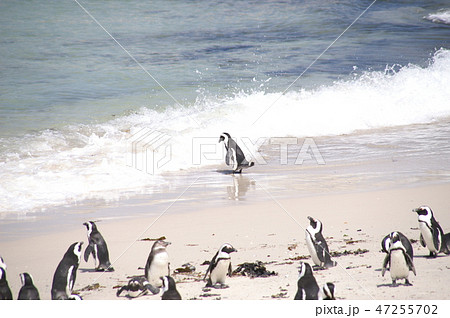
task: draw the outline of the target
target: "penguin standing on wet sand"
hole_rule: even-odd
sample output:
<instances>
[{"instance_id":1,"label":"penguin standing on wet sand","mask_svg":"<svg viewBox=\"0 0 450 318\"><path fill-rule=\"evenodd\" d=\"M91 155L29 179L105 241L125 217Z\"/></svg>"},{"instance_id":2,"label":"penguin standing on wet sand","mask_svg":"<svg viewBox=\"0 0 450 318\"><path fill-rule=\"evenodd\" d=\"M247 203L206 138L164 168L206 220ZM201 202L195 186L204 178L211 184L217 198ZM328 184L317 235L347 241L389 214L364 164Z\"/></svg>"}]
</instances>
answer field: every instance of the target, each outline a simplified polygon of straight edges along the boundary
<instances>
[{"instance_id":1,"label":"penguin standing on wet sand","mask_svg":"<svg viewBox=\"0 0 450 318\"><path fill-rule=\"evenodd\" d=\"M232 167L234 173L241 173L243 168L244 169L254 166L254 162L248 162L242 150L241 149L228 133L223 133L219 139L219 143L223 141L225 146L226 152L225 161L228 166Z\"/></svg>"},{"instance_id":2,"label":"penguin standing on wet sand","mask_svg":"<svg viewBox=\"0 0 450 318\"><path fill-rule=\"evenodd\" d=\"M319 296L319 287L316 280L313 275L313 272L311 267L308 263L300 262L299 271L299 276L297 284L298 289L296 294L293 300L318 300Z\"/></svg>"},{"instance_id":3,"label":"penguin standing on wet sand","mask_svg":"<svg viewBox=\"0 0 450 318\"><path fill-rule=\"evenodd\" d=\"M13 299L12 295L6 276L6 269L7 267L2 257L0 257L0 300L11 300Z\"/></svg>"},{"instance_id":4,"label":"penguin standing on wet sand","mask_svg":"<svg viewBox=\"0 0 450 318\"><path fill-rule=\"evenodd\" d=\"M423 247L427 247L429 251L429 257L433 258L437 256L438 253L442 252L446 254L450 254L450 252L447 246L446 238L441 227L434 217L431 209L427 206L422 206L412 211L418 214L418 218L419 226L421 232L420 237L420 242Z\"/></svg>"},{"instance_id":5,"label":"penguin standing on wet sand","mask_svg":"<svg viewBox=\"0 0 450 318\"><path fill-rule=\"evenodd\" d=\"M394 232L390 239L391 241L389 252L386 256L383 263L382 274L383 277L389 265L389 269L392 281L392 286L397 286L396 279L405 279L405 285L409 286L413 285L408 281L409 271L412 271L416 276L416 273L412 258L408 254L398 234Z\"/></svg>"},{"instance_id":6,"label":"penguin standing on wet sand","mask_svg":"<svg viewBox=\"0 0 450 318\"><path fill-rule=\"evenodd\" d=\"M30 274L26 273L22 273L21 272L20 277L22 284L22 286L19 292L18 299L19 300L40 300L39 292L38 291L36 287L34 286L32 277Z\"/></svg>"},{"instance_id":7,"label":"penguin standing on wet sand","mask_svg":"<svg viewBox=\"0 0 450 318\"><path fill-rule=\"evenodd\" d=\"M322 234L322 223L318 220L312 217L308 216L308 218L310 221L310 225L306 229L305 234L306 244L314 264L320 267L330 268L336 265L336 262L331 260L328 246L325 239Z\"/></svg>"},{"instance_id":8,"label":"penguin standing on wet sand","mask_svg":"<svg viewBox=\"0 0 450 318\"><path fill-rule=\"evenodd\" d=\"M161 240L157 240L153 245L145 266L145 276L150 284L155 287L162 287L162 282L160 278L165 276L170 275L169 258L166 247L172 243Z\"/></svg>"},{"instance_id":9,"label":"penguin standing on wet sand","mask_svg":"<svg viewBox=\"0 0 450 318\"><path fill-rule=\"evenodd\" d=\"M182 299L180 294L179 293L176 288L176 284L174 280L171 276L163 276L165 277L161 277L162 283L162 287L163 293L161 299L164 300L180 300Z\"/></svg>"},{"instance_id":10,"label":"penguin standing on wet sand","mask_svg":"<svg viewBox=\"0 0 450 318\"><path fill-rule=\"evenodd\" d=\"M214 256L211 261L204 277L204 281L209 273L210 275L207 281L206 287L223 288L229 288L225 283L226 275L230 276L230 278L232 274L231 259L230 253L238 251L229 244L225 242Z\"/></svg>"},{"instance_id":11,"label":"penguin standing on wet sand","mask_svg":"<svg viewBox=\"0 0 450 318\"><path fill-rule=\"evenodd\" d=\"M51 296L52 300L65 300L78 298L71 294L75 283L77 270L80 262L81 256L81 250L83 242L76 242L71 245L68 249L64 255L57 268L54 274L52 286L51 291Z\"/></svg>"},{"instance_id":12,"label":"penguin standing on wet sand","mask_svg":"<svg viewBox=\"0 0 450 318\"><path fill-rule=\"evenodd\" d=\"M89 243L85 250L84 255L84 260L87 262L91 253L97 265L96 271L107 271L111 272L115 270L111 265L109 258L109 254L106 242L103 237L98 230L96 224L92 221L90 221L82 224L87 227L87 235Z\"/></svg>"},{"instance_id":13,"label":"penguin standing on wet sand","mask_svg":"<svg viewBox=\"0 0 450 318\"><path fill-rule=\"evenodd\" d=\"M396 231L394 231L384 237L381 244L382 248L382 252L389 253L390 246L392 241L392 236L396 234L405 248L406 252L410 257L412 260L413 258L413 249L412 245L410 241L405 235L400 232Z\"/></svg>"}]
</instances>

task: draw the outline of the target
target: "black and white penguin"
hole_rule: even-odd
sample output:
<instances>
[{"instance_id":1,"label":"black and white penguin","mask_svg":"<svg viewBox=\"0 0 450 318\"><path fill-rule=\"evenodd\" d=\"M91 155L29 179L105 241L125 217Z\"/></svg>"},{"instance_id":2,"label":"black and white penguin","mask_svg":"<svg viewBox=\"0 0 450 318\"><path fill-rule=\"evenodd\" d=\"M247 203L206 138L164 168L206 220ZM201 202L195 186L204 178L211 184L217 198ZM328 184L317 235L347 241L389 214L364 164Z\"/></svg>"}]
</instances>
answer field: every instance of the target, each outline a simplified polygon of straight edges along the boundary
<instances>
[{"instance_id":1,"label":"black and white penguin","mask_svg":"<svg viewBox=\"0 0 450 318\"><path fill-rule=\"evenodd\" d=\"M231 258L231 252L237 252L237 250L233 248L233 246L225 242L220 248L214 256L211 261L204 277L204 281L209 273L209 277L207 281L206 287L223 288L229 288L225 284L225 280L227 275L231 277L232 273Z\"/></svg>"},{"instance_id":2,"label":"black and white penguin","mask_svg":"<svg viewBox=\"0 0 450 318\"><path fill-rule=\"evenodd\" d=\"M396 232L400 239L401 243L402 243L406 250L406 253L411 257L409 258L413 259L413 249L412 245L410 241L405 235L398 231L392 232L384 237L381 243L382 248L382 252L389 253L389 251L392 239L392 237Z\"/></svg>"},{"instance_id":3,"label":"black and white penguin","mask_svg":"<svg viewBox=\"0 0 450 318\"><path fill-rule=\"evenodd\" d=\"M115 270L111 265L109 258L109 254L108 249L106 242L101 234L98 230L96 224L92 221L90 221L82 224L87 227L87 235L89 243L85 250L84 255L84 260L87 262L91 253L96 263L96 271L107 271L111 272Z\"/></svg>"},{"instance_id":4,"label":"black and white penguin","mask_svg":"<svg viewBox=\"0 0 450 318\"><path fill-rule=\"evenodd\" d=\"M442 252L446 254L450 254L450 252L445 241L444 233L441 227L434 217L431 208L427 206L422 206L416 209L412 210L418 214L419 228L421 232L420 237L420 241L422 246L428 248L429 252L429 257L436 257L438 253Z\"/></svg>"},{"instance_id":5,"label":"black and white penguin","mask_svg":"<svg viewBox=\"0 0 450 318\"><path fill-rule=\"evenodd\" d=\"M219 139L219 143L223 141L225 146L226 152L225 160L226 164L232 168L234 173L241 173L243 168L244 169L254 166L254 162L248 162L242 150L241 149L228 133L223 133Z\"/></svg>"},{"instance_id":6,"label":"black and white penguin","mask_svg":"<svg viewBox=\"0 0 450 318\"><path fill-rule=\"evenodd\" d=\"M181 296L176 288L176 284L174 280L171 276L163 276L165 277L161 277L162 283L162 289L163 293L161 299L164 300L182 300Z\"/></svg>"},{"instance_id":7,"label":"black and white penguin","mask_svg":"<svg viewBox=\"0 0 450 318\"><path fill-rule=\"evenodd\" d=\"M315 278L314 279L312 268L308 263L300 262L299 271L299 276L297 284L298 289L296 294L293 300L318 300L319 296L319 292L320 290Z\"/></svg>"},{"instance_id":8,"label":"black and white penguin","mask_svg":"<svg viewBox=\"0 0 450 318\"><path fill-rule=\"evenodd\" d=\"M147 294L149 290L152 294L156 294L160 292L159 288L155 287L150 284L145 276L137 276L130 279L127 285L123 286L117 291L116 296L119 297L123 291L127 291L128 292L126 296L126 297L130 298L134 298Z\"/></svg>"},{"instance_id":9,"label":"black and white penguin","mask_svg":"<svg viewBox=\"0 0 450 318\"><path fill-rule=\"evenodd\" d=\"M39 292L38 291L36 287L34 286L32 276L28 273L22 273L19 275L22 283L22 286L19 292L18 296L18 300L40 300Z\"/></svg>"},{"instance_id":10,"label":"black and white penguin","mask_svg":"<svg viewBox=\"0 0 450 318\"><path fill-rule=\"evenodd\" d=\"M51 293L52 300L66 300L76 298L78 298L72 295L72 291L75 283L77 270L80 262L81 256L81 251L83 242L76 242L71 245L68 249L64 255L57 268L54 274L52 286Z\"/></svg>"},{"instance_id":11,"label":"black and white penguin","mask_svg":"<svg viewBox=\"0 0 450 318\"><path fill-rule=\"evenodd\" d=\"M153 245L145 266L145 276L151 285L158 288L162 286L162 282L160 278L165 276L170 275L170 269L169 256L167 252L166 247L172 243L161 240L157 240Z\"/></svg>"},{"instance_id":12,"label":"black and white penguin","mask_svg":"<svg viewBox=\"0 0 450 318\"><path fill-rule=\"evenodd\" d=\"M390 245L389 252L386 256L383 263L382 274L383 278L385 273L389 265L389 269L392 281L392 286L397 286L396 279L405 279L405 285L411 285L408 279L409 271L412 271L416 276L416 273L412 258L409 255L398 234L395 231L394 234L390 237L391 241Z\"/></svg>"},{"instance_id":13,"label":"black and white penguin","mask_svg":"<svg viewBox=\"0 0 450 318\"><path fill-rule=\"evenodd\" d=\"M7 266L2 257L0 257L0 300L13 300L13 298L6 276L6 270Z\"/></svg>"},{"instance_id":14,"label":"black and white penguin","mask_svg":"<svg viewBox=\"0 0 450 318\"><path fill-rule=\"evenodd\" d=\"M329 268L335 266L337 263L331 259L328 246L325 239L322 234L322 230L323 228L322 224L319 220L312 217L308 216L310 223L305 232L306 244L314 264L322 268Z\"/></svg>"},{"instance_id":15,"label":"black and white penguin","mask_svg":"<svg viewBox=\"0 0 450 318\"><path fill-rule=\"evenodd\" d=\"M319 299L324 300L336 300L335 296L334 295L335 290L335 286L333 283L329 282L325 283L320 290L319 295Z\"/></svg>"}]
</instances>

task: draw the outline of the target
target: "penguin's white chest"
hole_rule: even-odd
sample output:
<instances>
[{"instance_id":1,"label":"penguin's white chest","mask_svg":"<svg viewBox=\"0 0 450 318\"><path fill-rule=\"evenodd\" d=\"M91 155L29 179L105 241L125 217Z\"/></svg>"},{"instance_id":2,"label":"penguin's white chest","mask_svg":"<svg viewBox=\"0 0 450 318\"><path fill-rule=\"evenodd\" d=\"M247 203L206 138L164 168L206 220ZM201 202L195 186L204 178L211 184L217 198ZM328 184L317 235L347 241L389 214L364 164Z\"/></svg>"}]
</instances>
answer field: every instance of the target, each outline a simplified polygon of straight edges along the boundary
<instances>
[{"instance_id":1,"label":"penguin's white chest","mask_svg":"<svg viewBox=\"0 0 450 318\"><path fill-rule=\"evenodd\" d=\"M148 272L148 276L147 278L150 284L156 287L160 287L162 286L162 282L160 278L161 277L168 275L170 275L168 266L169 262L169 257L167 252L159 252L161 253L157 253L153 259Z\"/></svg>"},{"instance_id":2,"label":"penguin's white chest","mask_svg":"<svg viewBox=\"0 0 450 318\"><path fill-rule=\"evenodd\" d=\"M211 280L212 284L220 283L223 284L225 283L225 279L228 272L228 270L230 263L230 259L223 259L219 261L217 265L211 273Z\"/></svg>"},{"instance_id":3,"label":"penguin's white chest","mask_svg":"<svg viewBox=\"0 0 450 318\"><path fill-rule=\"evenodd\" d=\"M307 229L306 232L305 236L306 240L306 243L308 250L315 265L321 266L322 265L320 260L317 254L315 243L312 238L312 237L308 231Z\"/></svg>"},{"instance_id":4,"label":"penguin's white chest","mask_svg":"<svg viewBox=\"0 0 450 318\"><path fill-rule=\"evenodd\" d=\"M419 222L419 227L423 238L428 249L432 252L438 252L434 244L432 233L428 226L423 222Z\"/></svg>"},{"instance_id":5,"label":"penguin's white chest","mask_svg":"<svg viewBox=\"0 0 450 318\"><path fill-rule=\"evenodd\" d=\"M402 251L400 250L393 250L395 251L391 251L390 258L390 274L392 279L399 279L406 278L407 280L409 273L409 267L407 263L404 255Z\"/></svg>"}]
</instances>

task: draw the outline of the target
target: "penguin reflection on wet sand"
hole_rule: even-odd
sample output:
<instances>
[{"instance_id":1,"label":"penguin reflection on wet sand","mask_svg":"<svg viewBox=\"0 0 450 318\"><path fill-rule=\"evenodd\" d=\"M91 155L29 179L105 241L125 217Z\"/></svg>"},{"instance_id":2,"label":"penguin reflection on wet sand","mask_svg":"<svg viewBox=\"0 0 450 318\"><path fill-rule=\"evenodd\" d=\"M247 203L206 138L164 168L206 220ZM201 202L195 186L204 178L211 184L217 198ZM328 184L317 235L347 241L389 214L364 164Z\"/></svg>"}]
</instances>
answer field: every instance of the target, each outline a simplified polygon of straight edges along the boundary
<instances>
[{"instance_id":1,"label":"penguin reflection on wet sand","mask_svg":"<svg viewBox=\"0 0 450 318\"><path fill-rule=\"evenodd\" d=\"M6 270L7 266L2 257L0 257L0 300L12 300L13 298L6 276Z\"/></svg>"},{"instance_id":2,"label":"penguin reflection on wet sand","mask_svg":"<svg viewBox=\"0 0 450 318\"><path fill-rule=\"evenodd\" d=\"M297 292L293 300L318 300L319 296L319 292L320 290L316 280L313 274L312 268L309 264L304 262L300 262L299 271L299 277L297 283Z\"/></svg>"},{"instance_id":3,"label":"penguin reflection on wet sand","mask_svg":"<svg viewBox=\"0 0 450 318\"><path fill-rule=\"evenodd\" d=\"M241 173L243 169L245 169L254 166L254 162L248 162L242 150L241 149L228 133L223 133L219 139L219 143L223 141L225 146L226 152L225 160L226 164L232 168L234 173Z\"/></svg>"},{"instance_id":4,"label":"penguin reflection on wet sand","mask_svg":"<svg viewBox=\"0 0 450 318\"><path fill-rule=\"evenodd\" d=\"M305 234L306 244L314 264L322 268L328 268L336 266L336 262L331 260L328 246L325 239L322 234L322 224L319 220L309 216L308 217L310 224L306 229Z\"/></svg>"},{"instance_id":5,"label":"penguin reflection on wet sand","mask_svg":"<svg viewBox=\"0 0 450 318\"><path fill-rule=\"evenodd\" d=\"M214 256L211 261L204 277L205 281L208 274L210 275L207 281L206 287L212 287L221 289L230 287L224 283L227 275L231 277L232 274L231 257L230 253L238 251L229 244L225 242Z\"/></svg>"},{"instance_id":6,"label":"penguin reflection on wet sand","mask_svg":"<svg viewBox=\"0 0 450 318\"><path fill-rule=\"evenodd\" d=\"M389 252L384 259L382 271L383 278L389 266L389 269L392 281L392 286L397 286L396 279L405 279L405 285L409 286L413 285L408 281L409 271L412 271L416 276L416 271L412 259L406 251L406 249L401 240L397 232L394 232L390 238L391 242Z\"/></svg>"},{"instance_id":7,"label":"penguin reflection on wet sand","mask_svg":"<svg viewBox=\"0 0 450 318\"><path fill-rule=\"evenodd\" d=\"M176 284L174 280L171 276L163 276L165 277L161 277L162 283L162 289L163 293L161 299L164 300L180 300L182 299L176 287Z\"/></svg>"},{"instance_id":8,"label":"penguin reflection on wet sand","mask_svg":"<svg viewBox=\"0 0 450 318\"><path fill-rule=\"evenodd\" d=\"M418 218L419 226L421 232L420 237L420 242L423 247L427 247L429 251L429 258L436 258L438 253L442 252L446 254L450 254L447 244L445 235L441 227L434 217L433 213L430 207L426 206L422 206L412 211L418 214Z\"/></svg>"},{"instance_id":9,"label":"penguin reflection on wet sand","mask_svg":"<svg viewBox=\"0 0 450 318\"><path fill-rule=\"evenodd\" d=\"M20 277L22 284L22 286L19 292L18 299L19 300L40 300L39 292L38 291L36 287L34 286L32 277L30 274L26 273L22 273L21 272Z\"/></svg>"},{"instance_id":10,"label":"penguin reflection on wet sand","mask_svg":"<svg viewBox=\"0 0 450 318\"><path fill-rule=\"evenodd\" d=\"M64 255L57 268L54 274L52 286L51 291L51 296L52 300L59 300L78 299L78 296L72 295L72 291L75 283L77 271L80 262L81 256L81 250L83 242L76 242L71 245L68 249Z\"/></svg>"},{"instance_id":11,"label":"penguin reflection on wet sand","mask_svg":"<svg viewBox=\"0 0 450 318\"><path fill-rule=\"evenodd\" d=\"M106 242L103 237L98 230L96 224L92 221L83 223L87 229L87 235L89 243L85 250L84 255L84 260L87 262L91 253L96 263L96 271L107 271L111 272L115 270L111 265L109 258L109 254L108 249Z\"/></svg>"},{"instance_id":12,"label":"penguin reflection on wet sand","mask_svg":"<svg viewBox=\"0 0 450 318\"><path fill-rule=\"evenodd\" d=\"M153 245L145 266L145 276L151 285L158 288L162 286L162 282L160 278L165 276L170 275L170 269L169 256L165 248L172 243L161 240L157 240Z\"/></svg>"}]
</instances>

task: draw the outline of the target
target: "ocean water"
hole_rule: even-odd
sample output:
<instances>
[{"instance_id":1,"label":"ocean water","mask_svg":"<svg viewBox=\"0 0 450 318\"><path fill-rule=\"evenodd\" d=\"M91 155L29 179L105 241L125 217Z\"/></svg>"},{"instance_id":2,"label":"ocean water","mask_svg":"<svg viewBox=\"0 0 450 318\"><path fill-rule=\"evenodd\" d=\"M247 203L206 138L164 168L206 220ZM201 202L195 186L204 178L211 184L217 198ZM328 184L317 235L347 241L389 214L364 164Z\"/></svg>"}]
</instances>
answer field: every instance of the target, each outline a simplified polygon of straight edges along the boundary
<instances>
[{"instance_id":1,"label":"ocean water","mask_svg":"<svg viewBox=\"0 0 450 318\"><path fill-rule=\"evenodd\" d=\"M450 180L450 8L447 1L231 1L208 1L1 1L0 6L0 202L0 217L38 213L64 206L76 206L88 200L113 201L144 195L160 199L157 193L174 191L178 194L198 177L223 168L223 150L217 142L220 134L227 131L238 139L248 156L256 160L255 178L271 177L269 186L280 193L276 179L290 178L289 173L276 176L265 168L272 166L305 174L298 181L297 190L314 186L314 181L335 182L327 177L328 170L319 176L307 170L308 166L322 166L316 157L303 165L294 165L304 140L319 150L326 167L341 167L341 182L359 176L367 183L394 184L407 180L412 184ZM291 145L284 161L280 150L283 143ZM254 187L253 180L247 180L245 188ZM218 183L228 177L218 173ZM231 185L229 197L237 198ZM401 165L383 165L385 160Z\"/></svg>"}]
</instances>

